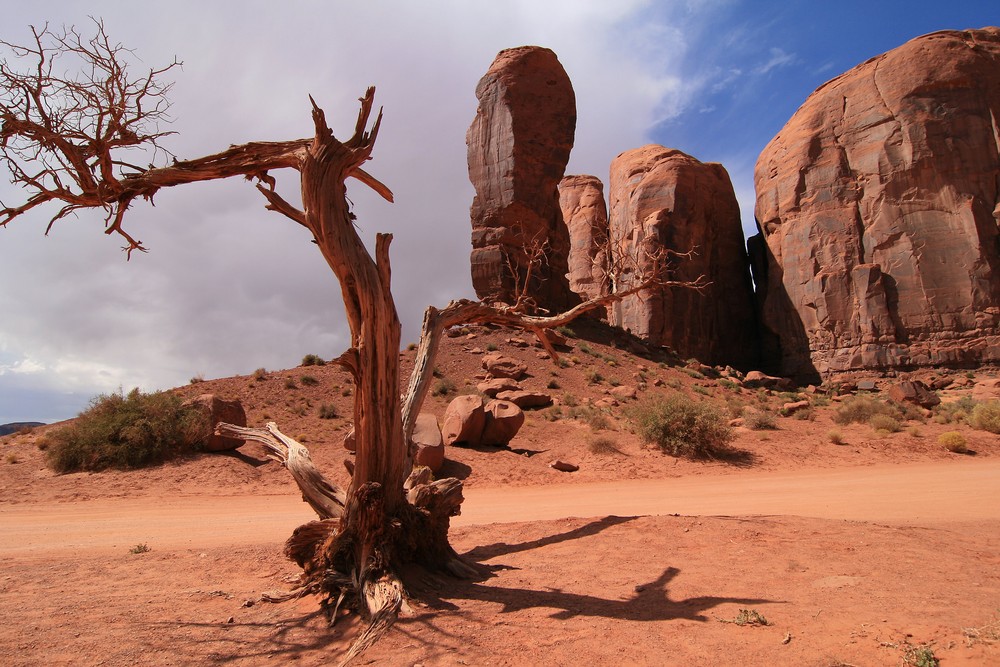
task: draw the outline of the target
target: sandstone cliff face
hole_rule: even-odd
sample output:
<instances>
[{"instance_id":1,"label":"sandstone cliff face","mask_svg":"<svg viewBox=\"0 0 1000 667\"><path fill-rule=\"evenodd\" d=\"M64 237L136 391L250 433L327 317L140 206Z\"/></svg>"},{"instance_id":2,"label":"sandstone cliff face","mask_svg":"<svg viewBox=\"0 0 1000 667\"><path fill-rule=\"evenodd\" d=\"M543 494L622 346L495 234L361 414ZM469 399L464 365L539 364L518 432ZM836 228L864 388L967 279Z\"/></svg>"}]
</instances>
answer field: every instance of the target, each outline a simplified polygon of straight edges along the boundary
<instances>
[{"instance_id":1,"label":"sandstone cliff face","mask_svg":"<svg viewBox=\"0 0 1000 667\"><path fill-rule=\"evenodd\" d=\"M758 347L752 289L737 200L727 171L719 164L699 162L681 151L650 145L620 154L611 164L609 188L612 254L639 258L639 266L648 268L640 249L666 249L678 252L696 251L694 256L673 261L669 279L692 282L702 275L711 284L701 292L680 288L657 289L629 297L610 307L610 322L650 341L669 346L684 356L693 356L708 364L754 365ZM614 288L618 292L628 288L633 280L625 275Z\"/></svg>"},{"instance_id":2,"label":"sandstone cliff face","mask_svg":"<svg viewBox=\"0 0 1000 667\"><path fill-rule=\"evenodd\" d=\"M756 216L767 245L763 308L764 324L780 342L782 371L802 375L852 369L1000 360L1000 257L997 228L1000 203L1000 28L979 30L939 32L917 38L834 79L815 91L762 153L756 167Z\"/></svg>"},{"instance_id":3,"label":"sandstone cliff face","mask_svg":"<svg viewBox=\"0 0 1000 667\"><path fill-rule=\"evenodd\" d=\"M579 302L566 282L569 237L560 210L557 186L564 173L574 138L576 119L575 93L567 75L552 50L528 46L501 51L477 87L478 112L467 134L469 176L477 192L471 208L472 227L472 283L480 299L514 302L515 281L508 270L508 262L517 268L521 285L528 261L524 249L533 242L548 243L548 263L541 267L529 289L539 306L554 312Z\"/></svg>"},{"instance_id":4,"label":"sandstone cliff face","mask_svg":"<svg viewBox=\"0 0 1000 667\"><path fill-rule=\"evenodd\" d=\"M568 259L568 277L570 289L586 301L608 295L607 264L606 250L608 234L608 216L603 184L597 177L586 175L571 175L563 178L559 185L559 201L562 215L568 230L570 243Z\"/></svg>"}]
</instances>

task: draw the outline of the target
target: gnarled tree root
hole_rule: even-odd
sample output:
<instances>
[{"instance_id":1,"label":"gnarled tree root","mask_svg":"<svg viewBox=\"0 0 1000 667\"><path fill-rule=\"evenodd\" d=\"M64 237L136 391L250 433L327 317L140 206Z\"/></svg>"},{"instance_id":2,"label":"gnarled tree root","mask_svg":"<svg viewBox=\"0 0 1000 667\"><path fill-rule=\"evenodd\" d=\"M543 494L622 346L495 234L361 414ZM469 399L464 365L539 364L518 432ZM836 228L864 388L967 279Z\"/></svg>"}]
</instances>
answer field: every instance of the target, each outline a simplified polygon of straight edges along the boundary
<instances>
[{"instance_id":1,"label":"gnarled tree root","mask_svg":"<svg viewBox=\"0 0 1000 667\"><path fill-rule=\"evenodd\" d=\"M351 608L367 621L365 629L356 637L341 664L346 665L378 641L408 607L404 584L395 571L403 565L414 563L462 578L476 577L479 573L452 549L447 538L451 517L459 514L463 498L461 481L453 478L432 481L429 469L416 467L403 486L407 491L405 504L391 513L386 510L381 485L374 483L363 484L350 495L327 479L314 465L306 447L280 432L273 422L264 429L248 428L222 423L216 427L216 433L261 443L271 457L288 469L307 502L320 519L297 527L286 543L284 554L304 569L300 582L287 593L261 595L262 602L282 602L314 594L321 595L332 625L341 608Z\"/></svg>"}]
</instances>

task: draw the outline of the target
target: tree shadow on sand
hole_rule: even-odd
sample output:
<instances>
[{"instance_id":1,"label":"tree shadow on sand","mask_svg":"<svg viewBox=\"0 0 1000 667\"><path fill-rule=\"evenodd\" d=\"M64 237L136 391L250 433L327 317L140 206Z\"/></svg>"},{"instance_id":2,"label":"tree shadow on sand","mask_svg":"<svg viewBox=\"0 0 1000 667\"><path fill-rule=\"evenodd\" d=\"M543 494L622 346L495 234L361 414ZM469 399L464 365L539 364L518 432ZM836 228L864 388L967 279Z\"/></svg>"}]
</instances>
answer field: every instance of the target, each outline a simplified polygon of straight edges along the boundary
<instances>
[{"instance_id":1,"label":"tree shadow on sand","mask_svg":"<svg viewBox=\"0 0 1000 667\"><path fill-rule=\"evenodd\" d=\"M640 518L608 516L571 530L516 544L498 543L477 547L465 554L466 558L478 562L483 575L478 581L458 580L434 581L432 586L417 585L412 592L433 609L461 610L452 600L470 600L501 604L500 613L510 613L532 608L554 608L552 618L563 620L579 616L592 616L631 621L658 621L684 619L703 622L709 620L702 612L723 604L753 605L778 602L770 599L718 596L701 596L672 600L667 590L670 583L681 571L675 567L666 567L656 579L635 586L633 595L626 599L610 599L553 588L537 589L506 587L484 583L490 579L499 578L498 571L517 569L508 565L482 563L498 557L592 536L610 528Z\"/></svg>"}]
</instances>

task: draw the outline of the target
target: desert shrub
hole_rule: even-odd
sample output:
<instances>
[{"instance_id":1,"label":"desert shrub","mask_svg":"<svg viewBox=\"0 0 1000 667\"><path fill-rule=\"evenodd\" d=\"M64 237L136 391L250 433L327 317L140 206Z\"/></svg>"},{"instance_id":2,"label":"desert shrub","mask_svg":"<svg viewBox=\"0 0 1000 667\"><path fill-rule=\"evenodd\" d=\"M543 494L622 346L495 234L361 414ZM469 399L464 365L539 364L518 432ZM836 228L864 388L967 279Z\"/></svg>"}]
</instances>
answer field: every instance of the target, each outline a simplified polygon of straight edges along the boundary
<instances>
[{"instance_id":1,"label":"desert shrub","mask_svg":"<svg viewBox=\"0 0 1000 667\"><path fill-rule=\"evenodd\" d=\"M747 407L744 401L738 397L734 396L728 396L725 398L727 411L730 417L734 419L743 417L745 411Z\"/></svg>"},{"instance_id":2,"label":"desert shrub","mask_svg":"<svg viewBox=\"0 0 1000 667\"><path fill-rule=\"evenodd\" d=\"M753 430L772 430L777 428L777 424L774 415L766 411L753 408L745 408L743 412L744 425Z\"/></svg>"},{"instance_id":3,"label":"desert shrub","mask_svg":"<svg viewBox=\"0 0 1000 667\"><path fill-rule=\"evenodd\" d=\"M900 410L895 406L877 399L863 396L856 396L840 404L834 412L833 421L838 424L861 423L869 423L875 415L885 415L897 419L902 416Z\"/></svg>"},{"instance_id":4,"label":"desert shrub","mask_svg":"<svg viewBox=\"0 0 1000 667\"><path fill-rule=\"evenodd\" d=\"M975 409L978 403L969 396L964 396L956 401L940 404L934 408L934 415L933 420L937 423L941 424L960 423L964 422Z\"/></svg>"},{"instance_id":5,"label":"desert shrub","mask_svg":"<svg viewBox=\"0 0 1000 667\"><path fill-rule=\"evenodd\" d=\"M900 422L894 417L887 414L875 414L869 419L868 424L877 432L895 433L902 430Z\"/></svg>"},{"instance_id":6,"label":"desert shrub","mask_svg":"<svg viewBox=\"0 0 1000 667\"><path fill-rule=\"evenodd\" d=\"M841 445L845 444L845 442L842 434L839 430L833 429L828 432L827 435L828 438L831 443L837 445Z\"/></svg>"},{"instance_id":7,"label":"desert shrub","mask_svg":"<svg viewBox=\"0 0 1000 667\"><path fill-rule=\"evenodd\" d=\"M726 378L722 378L718 380L719 386L728 391L740 392L741 387L737 383L730 379Z\"/></svg>"},{"instance_id":8,"label":"desert shrub","mask_svg":"<svg viewBox=\"0 0 1000 667\"><path fill-rule=\"evenodd\" d=\"M257 369L253 372L252 376L255 381L262 381L267 379L267 372L265 368L262 367Z\"/></svg>"},{"instance_id":9,"label":"desert shrub","mask_svg":"<svg viewBox=\"0 0 1000 667\"><path fill-rule=\"evenodd\" d=\"M346 386L341 389L341 394L343 397L347 397L352 396L353 392L353 390L351 386Z\"/></svg>"},{"instance_id":10,"label":"desert shrub","mask_svg":"<svg viewBox=\"0 0 1000 667\"><path fill-rule=\"evenodd\" d=\"M130 548L129 553L135 555L151 552L151 548L145 543L139 543Z\"/></svg>"},{"instance_id":11,"label":"desert shrub","mask_svg":"<svg viewBox=\"0 0 1000 667\"><path fill-rule=\"evenodd\" d=\"M553 406L541 412L541 416L548 421L553 422L558 421L563 415L562 410L560 406Z\"/></svg>"},{"instance_id":12,"label":"desert shrub","mask_svg":"<svg viewBox=\"0 0 1000 667\"><path fill-rule=\"evenodd\" d=\"M568 407L574 407L578 405L579 401L575 395L570 393L565 393L561 402Z\"/></svg>"},{"instance_id":13,"label":"desert shrub","mask_svg":"<svg viewBox=\"0 0 1000 667\"><path fill-rule=\"evenodd\" d=\"M949 451L956 453L964 453L968 452L966 440L962 434L956 431L951 431L940 434L938 442Z\"/></svg>"},{"instance_id":14,"label":"desert shrub","mask_svg":"<svg viewBox=\"0 0 1000 667\"><path fill-rule=\"evenodd\" d=\"M996 434L1000 434L1000 401L994 400L987 401L989 402L980 403L974 406L968 418L968 422L973 428L990 432Z\"/></svg>"},{"instance_id":15,"label":"desert shrub","mask_svg":"<svg viewBox=\"0 0 1000 667\"><path fill-rule=\"evenodd\" d=\"M90 406L71 423L46 435L46 456L48 465L56 472L63 473L79 470L126 469L142 467L190 452L208 436L209 425L201 411L181 408L181 399L170 392L145 393L134 389L126 395L121 392L97 396L91 401Z\"/></svg>"},{"instance_id":16,"label":"desert shrub","mask_svg":"<svg viewBox=\"0 0 1000 667\"><path fill-rule=\"evenodd\" d=\"M586 417L586 422L592 430L597 431L607 430L611 428L611 422L605 414L596 411Z\"/></svg>"},{"instance_id":17,"label":"desert shrub","mask_svg":"<svg viewBox=\"0 0 1000 667\"><path fill-rule=\"evenodd\" d=\"M555 331L568 339L578 338L576 334L570 326L563 325L565 326L559 326L555 328Z\"/></svg>"},{"instance_id":18,"label":"desert shrub","mask_svg":"<svg viewBox=\"0 0 1000 667\"><path fill-rule=\"evenodd\" d=\"M551 390L553 390L560 389L560 385L558 381L555 379L550 379L548 383L547 384L547 388Z\"/></svg>"},{"instance_id":19,"label":"desert shrub","mask_svg":"<svg viewBox=\"0 0 1000 667\"><path fill-rule=\"evenodd\" d=\"M808 408L800 409L792 413L792 417L797 420L804 421L814 421L816 418L816 414L815 410L810 407Z\"/></svg>"},{"instance_id":20,"label":"desert shrub","mask_svg":"<svg viewBox=\"0 0 1000 667\"><path fill-rule=\"evenodd\" d=\"M11 452L6 455L5 459L8 464L16 464L20 462L20 460L16 454Z\"/></svg>"},{"instance_id":21,"label":"desert shrub","mask_svg":"<svg viewBox=\"0 0 1000 667\"><path fill-rule=\"evenodd\" d=\"M283 386L287 389L296 389L298 385L293 377L287 377Z\"/></svg>"},{"instance_id":22,"label":"desert shrub","mask_svg":"<svg viewBox=\"0 0 1000 667\"><path fill-rule=\"evenodd\" d=\"M456 386L454 382L448 378L442 378L435 382L431 390L432 396L446 396L456 391Z\"/></svg>"},{"instance_id":23,"label":"desert shrub","mask_svg":"<svg viewBox=\"0 0 1000 667\"><path fill-rule=\"evenodd\" d=\"M498 350L498 346L494 343L488 343L486 346L486 350L490 352L494 352Z\"/></svg>"},{"instance_id":24,"label":"desert shrub","mask_svg":"<svg viewBox=\"0 0 1000 667\"><path fill-rule=\"evenodd\" d=\"M601 455L616 454L622 453L618 448L616 442L611 438L607 436L595 436L587 439L587 448L592 453Z\"/></svg>"},{"instance_id":25,"label":"desert shrub","mask_svg":"<svg viewBox=\"0 0 1000 667\"><path fill-rule=\"evenodd\" d=\"M700 395L707 396L711 396L711 392L706 388L699 385L692 385L691 390Z\"/></svg>"},{"instance_id":26,"label":"desert shrub","mask_svg":"<svg viewBox=\"0 0 1000 667\"><path fill-rule=\"evenodd\" d=\"M333 419L339 417L338 411L335 405L329 404L322 404L319 409L319 418L324 419Z\"/></svg>"},{"instance_id":27,"label":"desert shrub","mask_svg":"<svg viewBox=\"0 0 1000 667\"><path fill-rule=\"evenodd\" d=\"M300 377L300 381L303 386L315 386L319 384L319 380L311 375L304 375Z\"/></svg>"},{"instance_id":28,"label":"desert shrub","mask_svg":"<svg viewBox=\"0 0 1000 667\"><path fill-rule=\"evenodd\" d=\"M911 436L917 438L922 437L922 433L920 428L916 426L912 426L907 429L907 434Z\"/></svg>"},{"instance_id":29,"label":"desert shrub","mask_svg":"<svg viewBox=\"0 0 1000 667\"><path fill-rule=\"evenodd\" d=\"M592 370L585 373L585 378L588 383L593 385L598 384L604 381L604 377L598 372L594 370Z\"/></svg>"},{"instance_id":30,"label":"desert shrub","mask_svg":"<svg viewBox=\"0 0 1000 667\"><path fill-rule=\"evenodd\" d=\"M595 355L595 353L588 343L584 342L580 342L578 346L579 351L586 354L591 355Z\"/></svg>"},{"instance_id":31,"label":"desert shrub","mask_svg":"<svg viewBox=\"0 0 1000 667\"><path fill-rule=\"evenodd\" d=\"M319 356L314 354L308 354L304 356L300 365L303 366L324 366L326 362Z\"/></svg>"},{"instance_id":32,"label":"desert shrub","mask_svg":"<svg viewBox=\"0 0 1000 667\"><path fill-rule=\"evenodd\" d=\"M204 382L204 378L202 374L198 374L190 378L189 383L190 384L196 384Z\"/></svg>"},{"instance_id":33,"label":"desert shrub","mask_svg":"<svg viewBox=\"0 0 1000 667\"><path fill-rule=\"evenodd\" d=\"M704 456L724 448L732 439L733 433L720 412L711 403L692 400L680 392L664 398L654 398L639 403L628 412L643 442L657 445L666 452L674 456Z\"/></svg>"},{"instance_id":34,"label":"desert shrub","mask_svg":"<svg viewBox=\"0 0 1000 667\"><path fill-rule=\"evenodd\" d=\"M677 369L684 373L690 377L694 379L706 379L705 375L699 371L694 369L684 367L680 367Z\"/></svg>"}]
</instances>

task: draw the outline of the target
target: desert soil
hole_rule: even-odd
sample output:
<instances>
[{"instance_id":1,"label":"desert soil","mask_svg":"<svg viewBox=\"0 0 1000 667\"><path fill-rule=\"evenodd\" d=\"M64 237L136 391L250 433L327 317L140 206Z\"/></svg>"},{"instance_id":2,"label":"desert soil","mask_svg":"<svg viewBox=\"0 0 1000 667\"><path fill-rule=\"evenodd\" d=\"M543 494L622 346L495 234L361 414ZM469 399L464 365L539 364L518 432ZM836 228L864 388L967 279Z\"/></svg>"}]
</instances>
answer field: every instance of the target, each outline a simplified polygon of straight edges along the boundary
<instances>
[{"instance_id":1,"label":"desert soil","mask_svg":"<svg viewBox=\"0 0 1000 667\"><path fill-rule=\"evenodd\" d=\"M900 433L876 433L866 426L833 424L835 402L815 399L811 419L778 418L776 430L736 429L735 456L712 460L675 459L643 445L628 429L627 406L569 418L568 405L602 397L612 384L645 382L650 392L684 391L732 407L733 401L772 408L792 397L741 390L590 340L586 354L574 340L568 368L544 365L536 348L509 343L509 333L479 330L449 344L440 362L441 374L463 388L478 372L478 356L487 345L530 361L537 388L549 387L563 412L535 411L509 449L450 449L445 472L464 478L467 489L463 515L453 522L452 543L483 570L481 580L464 582L413 571L408 578L414 609L358 665L886 665L915 664L918 648L929 647L944 665L1000 665L1000 444L996 435L929 419L914 420ZM275 605L259 602L260 593L288 588L298 569L280 555L284 538L311 516L286 474L251 444L232 455L202 455L140 471L55 475L44 466L44 429L0 439L0 665L333 665L358 629L358 620L345 616L331 629L315 598ZM349 414L346 378L330 366L271 371L265 381L244 377L202 382L177 390L186 396L209 391L242 398L253 424L272 419L310 446L319 465L344 483L340 438L346 419L318 420L314 409L327 400ZM996 397L997 373L985 370L972 378L958 372L944 399ZM953 455L936 444L940 432L958 429L976 455ZM742 608L762 614L768 625L734 624ZM557 457L581 465L578 473L559 473L547 465ZM441 416L449 396L431 398L427 408ZM614 449L592 447L595 437L611 439ZM286 387L307 374L318 383ZM606 379L593 384L595 366Z\"/></svg>"}]
</instances>

